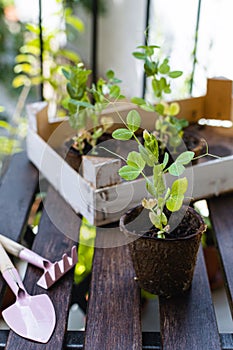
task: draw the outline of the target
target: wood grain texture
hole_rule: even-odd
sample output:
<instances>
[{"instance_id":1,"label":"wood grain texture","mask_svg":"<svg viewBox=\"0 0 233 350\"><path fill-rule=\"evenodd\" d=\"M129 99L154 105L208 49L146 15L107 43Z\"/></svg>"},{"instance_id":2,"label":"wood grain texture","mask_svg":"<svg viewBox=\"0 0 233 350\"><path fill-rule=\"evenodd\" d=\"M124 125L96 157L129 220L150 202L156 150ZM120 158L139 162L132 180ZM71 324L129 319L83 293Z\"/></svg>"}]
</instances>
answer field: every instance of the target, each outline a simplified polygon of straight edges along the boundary
<instances>
[{"instance_id":1,"label":"wood grain texture","mask_svg":"<svg viewBox=\"0 0 233 350\"><path fill-rule=\"evenodd\" d=\"M6 350L26 350L41 350L39 349L48 350L62 350L67 326L67 321L73 281L73 269L71 270L47 291L37 286L36 283L42 273L41 270L29 265L25 277L24 284L27 291L32 295L45 293L49 295L54 305L56 316L56 326L52 336L47 344L36 343L22 338L13 332L11 330L7 343ZM80 219L69 207L54 190L50 189L48 193L46 201L54 215L52 222L46 210L43 213L40 224L39 230L34 241L32 249L51 261L60 260L64 252L69 253L71 248L75 242L60 232L56 226L61 219L67 221L67 229L75 231L77 236L79 231ZM53 221L57 219L58 221Z\"/></svg>"},{"instance_id":2,"label":"wood grain texture","mask_svg":"<svg viewBox=\"0 0 233 350\"><path fill-rule=\"evenodd\" d=\"M124 349L137 350L142 349L142 342L140 314L140 297L139 290L134 279L134 272L127 245L110 248L96 248L94 259L87 317L85 342L84 347L85 350L120 350ZM96 244L100 247L110 246L111 234L114 243L116 235L121 235L117 227L112 233L105 229L98 228L97 233L97 240Z\"/></svg>"},{"instance_id":3,"label":"wood grain texture","mask_svg":"<svg viewBox=\"0 0 233 350\"><path fill-rule=\"evenodd\" d=\"M0 233L18 241L25 227L38 184L38 171L28 160L25 152L24 152L13 155L6 173L1 180L0 189ZM0 277L0 298L2 302L5 285L1 276Z\"/></svg>"},{"instance_id":4,"label":"wood grain texture","mask_svg":"<svg viewBox=\"0 0 233 350\"><path fill-rule=\"evenodd\" d=\"M38 184L39 176L38 171L30 162L27 157L25 151L14 155L7 172L2 180L0 188L0 218L1 224L0 229L0 233L9 237L15 240L18 240L27 221L28 217Z\"/></svg>"},{"instance_id":5,"label":"wood grain texture","mask_svg":"<svg viewBox=\"0 0 233 350\"><path fill-rule=\"evenodd\" d=\"M208 350L206 349L220 350L221 348L220 340L213 306L209 286L207 275L204 263L204 259L202 249L200 249L192 286L191 290L182 296L169 299L164 299L160 298L160 323L162 343L164 350Z\"/></svg>"},{"instance_id":6,"label":"wood grain texture","mask_svg":"<svg viewBox=\"0 0 233 350\"><path fill-rule=\"evenodd\" d=\"M233 194L231 194L214 198L208 200L208 205L210 212L210 216L213 227L215 233L218 250L219 251L223 269L227 282L226 282L228 297L232 314L233 314L233 285L232 262L233 234L233 224L232 220L233 206Z\"/></svg>"}]
</instances>

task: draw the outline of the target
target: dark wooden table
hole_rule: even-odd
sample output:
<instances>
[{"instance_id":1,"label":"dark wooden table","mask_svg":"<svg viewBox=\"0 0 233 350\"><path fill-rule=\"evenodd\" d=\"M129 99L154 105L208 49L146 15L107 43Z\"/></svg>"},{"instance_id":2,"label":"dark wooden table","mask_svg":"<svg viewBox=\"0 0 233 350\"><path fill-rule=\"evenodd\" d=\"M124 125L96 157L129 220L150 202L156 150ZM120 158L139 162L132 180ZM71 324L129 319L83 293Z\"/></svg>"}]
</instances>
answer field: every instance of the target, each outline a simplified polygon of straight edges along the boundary
<instances>
[{"instance_id":1,"label":"dark wooden table","mask_svg":"<svg viewBox=\"0 0 233 350\"><path fill-rule=\"evenodd\" d=\"M112 232L108 233L108 229L98 228L96 245L92 272L85 331L67 331L67 322L73 286L73 269L47 292L54 304L57 318L56 328L48 344L40 344L21 338L12 331L0 330L0 349L15 350L35 350L44 349L57 350L62 349L111 350L167 349L176 350L204 350L233 349L233 334L219 334L202 249L199 252L192 288L185 296L165 300L159 299L160 333L150 332L141 332L141 321L140 291L134 279L134 272L126 245L110 248L102 249L111 239L121 238L119 230L115 229L114 238ZM13 156L7 172L1 181L0 190L0 233L20 242L24 237L29 215L35 195L38 191L39 176L38 172L28 160L26 154L23 152ZM38 231L32 245L33 250L53 261L60 258L64 251L69 251L74 242L78 242L78 236L81 219L50 186L47 195L45 208L42 215ZM233 309L233 224L233 195L227 195L214 198L208 201L211 217L216 236L216 240L222 263L230 308ZM31 295L45 292L35 284L42 272L29 264L23 284ZM2 302L6 286L2 278L0 278L0 294ZM59 229L63 225L70 238L63 234Z\"/></svg>"}]
</instances>

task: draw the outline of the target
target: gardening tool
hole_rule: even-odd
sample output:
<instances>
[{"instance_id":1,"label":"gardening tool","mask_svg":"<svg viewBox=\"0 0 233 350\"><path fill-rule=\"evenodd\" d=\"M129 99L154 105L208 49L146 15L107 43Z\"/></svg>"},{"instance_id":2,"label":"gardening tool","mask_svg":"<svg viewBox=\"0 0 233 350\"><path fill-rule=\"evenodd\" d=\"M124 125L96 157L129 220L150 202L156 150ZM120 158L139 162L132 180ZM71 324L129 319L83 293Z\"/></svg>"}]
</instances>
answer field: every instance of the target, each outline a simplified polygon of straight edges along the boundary
<instances>
[{"instance_id":1,"label":"gardening tool","mask_svg":"<svg viewBox=\"0 0 233 350\"><path fill-rule=\"evenodd\" d=\"M2 313L4 320L13 331L23 337L42 343L47 343L53 332L56 320L55 311L52 303L49 297L45 294L33 296L29 295L25 289L21 279L16 269L4 249L0 242L0 269L3 276L7 283L14 293L16 297L16 302L12 305L5 309Z\"/></svg>"},{"instance_id":2,"label":"gardening tool","mask_svg":"<svg viewBox=\"0 0 233 350\"><path fill-rule=\"evenodd\" d=\"M53 263L50 261L42 257L38 254L18 243L0 234L0 241L6 250L11 254L40 268L44 270L43 274L40 278L37 283L40 287L47 289L50 287L67 272L77 263L77 253L76 246L73 246L71 250L71 258L67 254L63 254L62 259Z\"/></svg>"}]
</instances>

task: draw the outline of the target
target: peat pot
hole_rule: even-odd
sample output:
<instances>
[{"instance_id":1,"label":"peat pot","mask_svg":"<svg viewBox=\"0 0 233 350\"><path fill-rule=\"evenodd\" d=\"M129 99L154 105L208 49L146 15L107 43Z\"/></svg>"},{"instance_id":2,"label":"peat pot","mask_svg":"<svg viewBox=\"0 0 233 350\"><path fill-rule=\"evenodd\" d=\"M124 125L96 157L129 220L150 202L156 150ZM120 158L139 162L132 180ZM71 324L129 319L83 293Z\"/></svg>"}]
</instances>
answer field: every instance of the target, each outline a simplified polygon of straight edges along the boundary
<instances>
[{"instance_id":1,"label":"peat pot","mask_svg":"<svg viewBox=\"0 0 233 350\"><path fill-rule=\"evenodd\" d=\"M120 218L120 228L127 236L130 241L129 248L138 283L141 288L151 293L168 298L172 296L181 294L190 289L192 282L197 255L201 240L202 235L206 228L202 217L191 207L183 207L180 212L173 213L169 220L172 225L179 220L178 226L169 234L169 238L158 238L151 235L156 232L151 227L148 215L148 211L141 206L137 206L129 211Z\"/></svg>"}]
</instances>

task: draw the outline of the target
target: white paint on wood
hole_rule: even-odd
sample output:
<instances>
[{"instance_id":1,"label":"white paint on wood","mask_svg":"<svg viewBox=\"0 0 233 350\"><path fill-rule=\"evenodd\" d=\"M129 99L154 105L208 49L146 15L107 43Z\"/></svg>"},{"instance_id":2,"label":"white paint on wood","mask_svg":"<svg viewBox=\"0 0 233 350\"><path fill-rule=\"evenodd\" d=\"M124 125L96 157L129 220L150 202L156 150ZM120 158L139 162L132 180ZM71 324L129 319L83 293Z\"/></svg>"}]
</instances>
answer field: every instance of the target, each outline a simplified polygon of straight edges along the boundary
<instances>
[{"instance_id":1,"label":"white paint on wood","mask_svg":"<svg viewBox=\"0 0 233 350\"><path fill-rule=\"evenodd\" d=\"M96 189L79 174L66 163L58 153L37 134L29 125L27 140L27 149L28 157L41 172L42 174L53 186L71 206L76 212L81 214L88 219L91 224L101 225L118 220L125 211L139 203L143 197L147 195L145 188L145 180L141 179L130 182L123 182L112 186ZM233 190L233 178L232 174L233 164L233 156L228 156L220 159L216 159L190 167L186 170L186 174L191 180L189 184L188 195L194 199L201 199L221 194ZM172 180L167 175L166 177L167 184Z\"/></svg>"},{"instance_id":2,"label":"white paint on wood","mask_svg":"<svg viewBox=\"0 0 233 350\"><path fill-rule=\"evenodd\" d=\"M121 182L121 179L118 172L121 166L121 162L119 159L109 158L94 156L82 156L82 176L96 188L100 188L117 184Z\"/></svg>"}]
</instances>

